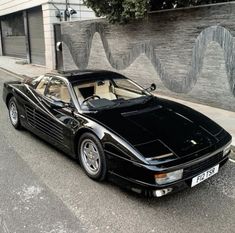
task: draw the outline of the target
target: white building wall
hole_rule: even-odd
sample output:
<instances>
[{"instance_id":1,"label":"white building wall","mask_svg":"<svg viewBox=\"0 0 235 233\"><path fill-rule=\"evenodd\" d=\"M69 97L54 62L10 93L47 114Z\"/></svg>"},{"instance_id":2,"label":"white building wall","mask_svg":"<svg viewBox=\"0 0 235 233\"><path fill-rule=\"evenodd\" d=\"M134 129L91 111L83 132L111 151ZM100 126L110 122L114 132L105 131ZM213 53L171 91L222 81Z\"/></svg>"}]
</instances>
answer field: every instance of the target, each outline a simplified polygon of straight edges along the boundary
<instances>
[{"instance_id":1,"label":"white building wall","mask_svg":"<svg viewBox=\"0 0 235 233\"><path fill-rule=\"evenodd\" d=\"M54 37L54 33L53 24L55 23L59 23L60 19L56 17L57 12L58 14L58 9L62 12L64 12L66 8L65 3L64 5L65 0L62 0L58 1L53 1L53 5L52 2L46 3L42 5L44 24L45 47L46 51L46 65L48 68L55 69L55 50ZM71 8L77 11L77 14L72 15L70 20L69 18L68 21L71 20L83 20L95 18L95 15L93 11L82 4L82 1L74 0L70 0L69 2ZM64 17L62 17L62 21L64 21Z\"/></svg>"},{"instance_id":2,"label":"white building wall","mask_svg":"<svg viewBox=\"0 0 235 233\"><path fill-rule=\"evenodd\" d=\"M19 11L30 8L41 5L42 4L46 2L48 2L48 0L1 0L0 3L0 16L8 14Z\"/></svg>"},{"instance_id":3,"label":"white building wall","mask_svg":"<svg viewBox=\"0 0 235 233\"><path fill-rule=\"evenodd\" d=\"M65 0L0 0L0 16L8 14L27 9L37 6L47 3L49 4L53 4L58 7L60 4L65 5ZM94 17L94 15L93 11L85 6L84 5L82 0L71 0L67 2L69 2L71 6L77 6L76 8L79 10L77 15L76 18L82 19L86 19ZM84 18L83 16L84 14Z\"/></svg>"},{"instance_id":4,"label":"white building wall","mask_svg":"<svg viewBox=\"0 0 235 233\"><path fill-rule=\"evenodd\" d=\"M44 30L46 62L46 67L50 69L55 69L55 53L54 34L53 23L59 23L60 19L56 17L57 12L58 14L58 9L63 12L66 8L65 4L65 0L0 0L0 16L24 10L38 6L42 5L43 18ZM82 0L69 0L70 7L77 11L77 14L74 14L71 18L71 20L85 20L95 18L95 15L93 11L85 6L84 5ZM62 22L64 19L62 16Z\"/></svg>"}]
</instances>

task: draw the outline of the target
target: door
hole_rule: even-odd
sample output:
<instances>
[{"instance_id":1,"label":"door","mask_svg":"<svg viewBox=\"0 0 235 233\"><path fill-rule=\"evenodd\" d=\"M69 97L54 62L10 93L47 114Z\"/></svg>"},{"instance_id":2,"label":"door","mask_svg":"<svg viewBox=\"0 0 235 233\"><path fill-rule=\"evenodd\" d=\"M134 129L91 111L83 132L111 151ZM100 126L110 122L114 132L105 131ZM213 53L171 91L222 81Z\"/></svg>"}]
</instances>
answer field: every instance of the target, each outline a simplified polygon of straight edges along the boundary
<instances>
[{"instance_id":1,"label":"door","mask_svg":"<svg viewBox=\"0 0 235 233\"><path fill-rule=\"evenodd\" d=\"M67 85L61 79L57 78L53 78L48 76L44 76L40 81L35 88L30 87L28 90L32 93L29 94L32 101L27 102L24 107L26 115L27 123L27 128L45 140L68 153L73 155L73 138L75 134L75 130L79 124L75 118L73 112L74 110L70 96ZM55 101L63 103L63 105L60 109L59 107L54 105Z\"/></svg>"},{"instance_id":2,"label":"door","mask_svg":"<svg viewBox=\"0 0 235 233\"><path fill-rule=\"evenodd\" d=\"M28 23L29 35L30 49L31 59L31 63L36 64L45 65L45 45L44 38L43 19L42 11L41 7L37 7L27 11L28 15Z\"/></svg>"},{"instance_id":3,"label":"door","mask_svg":"<svg viewBox=\"0 0 235 233\"><path fill-rule=\"evenodd\" d=\"M2 41L2 45L3 55L22 58L27 58L26 47L26 42L24 26L23 13L19 12L20 13L16 13L5 16L1 18Z\"/></svg>"},{"instance_id":4,"label":"door","mask_svg":"<svg viewBox=\"0 0 235 233\"><path fill-rule=\"evenodd\" d=\"M74 112L75 108L67 85L63 80L59 78L53 77L50 81L45 91L45 102L47 103L48 109L54 118L58 123L62 129L63 131L63 139L64 145L71 149L72 148L73 144L72 140L75 132L75 130L79 125L79 123L74 116L73 112ZM53 104L54 102L61 103L63 107L58 107Z\"/></svg>"},{"instance_id":5,"label":"door","mask_svg":"<svg viewBox=\"0 0 235 233\"><path fill-rule=\"evenodd\" d=\"M48 140L53 144L55 145L64 144L63 137L63 125L59 122L54 117L48 109L48 103L44 101L44 94L47 87L50 81L51 77L49 76L44 76L40 81L37 86L36 89L31 88L33 87L28 87L28 89L27 93L31 100L31 101L25 103L25 110L27 122L29 129L44 139Z\"/></svg>"},{"instance_id":6,"label":"door","mask_svg":"<svg viewBox=\"0 0 235 233\"><path fill-rule=\"evenodd\" d=\"M62 79L53 77L50 81L45 89L43 97L42 102L45 107L46 111L48 111L48 122L51 126L49 128L45 128L47 134L50 138L52 140L58 145L67 148L68 151L72 150L74 133L75 133L75 129L79 126L79 122L75 118L73 113L75 109L69 90L68 86L66 84ZM60 104L58 108L58 103ZM44 123L44 120L41 122Z\"/></svg>"}]
</instances>

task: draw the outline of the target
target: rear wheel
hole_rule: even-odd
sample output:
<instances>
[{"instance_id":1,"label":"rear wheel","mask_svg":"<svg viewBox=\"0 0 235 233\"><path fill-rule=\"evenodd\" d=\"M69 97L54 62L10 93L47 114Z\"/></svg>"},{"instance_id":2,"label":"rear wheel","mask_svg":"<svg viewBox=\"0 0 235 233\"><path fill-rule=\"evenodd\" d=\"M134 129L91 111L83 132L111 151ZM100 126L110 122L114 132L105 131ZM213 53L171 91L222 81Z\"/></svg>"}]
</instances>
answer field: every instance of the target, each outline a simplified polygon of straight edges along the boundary
<instances>
[{"instance_id":1,"label":"rear wheel","mask_svg":"<svg viewBox=\"0 0 235 233\"><path fill-rule=\"evenodd\" d=\"M19 114L17 106L15 97L11 97L11 98L8 104L9 115L12 125L17 129L21 129L22 127L20 121Z\"/></svg>"},{"instance_id":2,"label":"rear wheel","mask_svg":"<svg viewBox=\"0 0 235 233\"><path fill-rule=\"evenodd\" d=\"M103 148L98 138L94 135L90 133L84 133L80 138L78 148L79 161L86 174L91 178L95 180L101 181L104 180L106 175L107 169L105 156Z\"/></svg>"}]
</instances>

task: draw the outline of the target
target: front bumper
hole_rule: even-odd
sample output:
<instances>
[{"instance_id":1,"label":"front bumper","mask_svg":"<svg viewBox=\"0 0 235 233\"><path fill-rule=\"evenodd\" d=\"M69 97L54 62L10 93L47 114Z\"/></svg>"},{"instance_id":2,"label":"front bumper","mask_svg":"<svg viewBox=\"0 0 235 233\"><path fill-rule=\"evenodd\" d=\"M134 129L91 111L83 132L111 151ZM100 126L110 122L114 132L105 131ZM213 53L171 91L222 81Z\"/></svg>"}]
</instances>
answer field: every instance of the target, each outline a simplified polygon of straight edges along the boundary
<instances>
[{"instance_id":1,"label":"front bumper","mask_svg":"<svg viewBox=\"0 0 235 233\"><path fill-rule=\"evenodd\" d=\"M131 190L139 194L147 196L153 196L158 197L166 195L170 193L176 192L186 188L191 187L192 178L198 175L216 165L220 163L220 168L227 162L229 154L223 157L219 152L218 155L211 158L211 160L204 160L204 164L200 163L187 167L184 171L183 178L177 181L167 184L161 185L157 185L153 179L149 179L150 176L154 178L154 171L144 170L140 167L132 168L125 167L125 172L121 174L114 171L109 171L110 176L109 177L110 180L126 189Z\"/></svg>"}]
</instances>

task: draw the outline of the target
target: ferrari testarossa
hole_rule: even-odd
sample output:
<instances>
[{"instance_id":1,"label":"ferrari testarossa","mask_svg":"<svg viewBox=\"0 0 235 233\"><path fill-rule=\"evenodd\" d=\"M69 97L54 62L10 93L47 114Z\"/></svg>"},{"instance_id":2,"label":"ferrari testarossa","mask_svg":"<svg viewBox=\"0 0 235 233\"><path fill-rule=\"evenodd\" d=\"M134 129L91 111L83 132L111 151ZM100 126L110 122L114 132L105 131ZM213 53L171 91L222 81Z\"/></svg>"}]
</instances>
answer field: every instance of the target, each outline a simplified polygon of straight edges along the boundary
<instances>
[{"instance_id":1,"label":"ferrari testarossa","mask_svg":"<svg viewBox=\"0 0 235 233\"><path fill-rule=\"evenodd\" d=\"M4 83L3 98L8 108L11 122L16 129L25 128L77 159L88 176L95 180L101 181L107 178L135 192L159 197L186 187L193 187L217 173L226 162L230 151L231 135L210 119L195 110L175 102L150 94L156 87L153 83L150 88L144 89L134 82L120 74L114 72L98 70L86 70L84 71L72 71L55 74L49 73L33 79Z\"/></svg>"}]
</instances>

